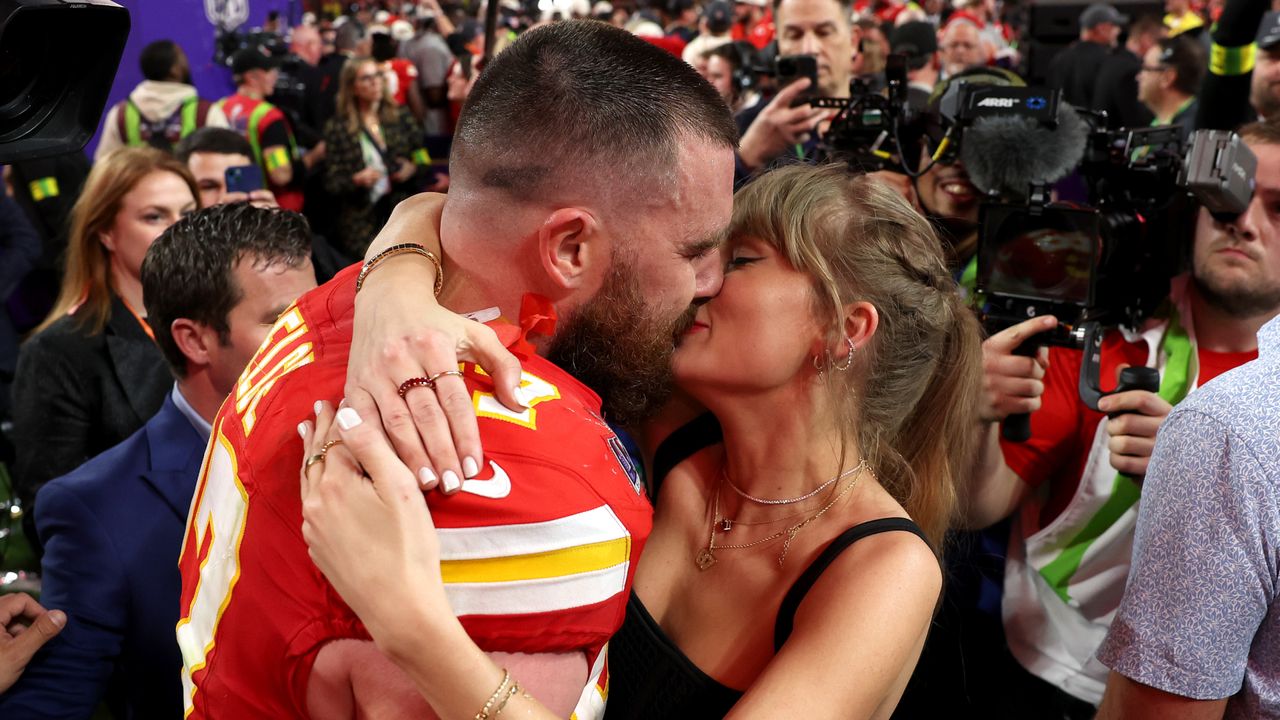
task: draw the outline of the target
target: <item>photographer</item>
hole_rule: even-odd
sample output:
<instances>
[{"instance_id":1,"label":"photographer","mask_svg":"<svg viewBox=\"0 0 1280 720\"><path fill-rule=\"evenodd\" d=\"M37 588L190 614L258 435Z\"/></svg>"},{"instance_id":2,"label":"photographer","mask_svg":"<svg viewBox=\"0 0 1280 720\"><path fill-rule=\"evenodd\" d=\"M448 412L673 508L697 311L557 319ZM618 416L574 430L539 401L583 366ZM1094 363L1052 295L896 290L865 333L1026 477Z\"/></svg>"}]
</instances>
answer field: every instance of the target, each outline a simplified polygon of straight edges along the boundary
<instances>
[{"instance_id":1,"label":"photographer","mask_svg":"<svg viewBox=\"0 0 1280 720\"><path fill-rule=\"evenodd\" d=\"M1254 123L1239 132L1257 158L1256 191L1246 211L1230 223L1215 220L1202 209L1196 225L1190 274L1175 278L1163 310L1138 333L1110 332L1101 345L1101 376L1107 384L1126 366L1156 366L1162 377L1159 393L1135 390L1104 397L1095 413L1079 400L1080 351L1055 348L1030 359L1012 354L1023 340L1057 326L1054 317L1033 318L993 336L984 343L985 396L981 415L986 441L967 500L967 525L983 528L1014 514L1004 585L1004 619L1009 648L1023 666L1053 687L1026 676L1021 684L1042 695L1036 702L1067 707L1069 716L1090 717L1102 694L1108 671L1094 657L1122 596L1128 571L1141 484L1159 426L1175 404L1208 380L1257 356L1257 329L1280 313L1280 230L1274 206L1280 194L1280 126ZM1032 438L1024 444L999 440L999 422L1012 413L1031 413Z\"/></svg>"},{"instance_id":2,"label":"photographer","mask_svg":"<svg viewBox=\"0 0 1280 720\"><path fill-rule=\"evenodd\" d=\"M808 90L821 97L849 98L853 59L862 33L850 20L850 6L846 0L777 0L774 6L779 56L794 55L816 55L818 68L816 88L810 88L808 79L802 79L782 88L762 110L741 138L734 179L740 182L752 173L767 167L784 156L793 153L800 157L811 157L817 152L818 136L825 128L825 122L835 113L805 104L793 106L793 102Z\"/></svg>"}]
</instances>

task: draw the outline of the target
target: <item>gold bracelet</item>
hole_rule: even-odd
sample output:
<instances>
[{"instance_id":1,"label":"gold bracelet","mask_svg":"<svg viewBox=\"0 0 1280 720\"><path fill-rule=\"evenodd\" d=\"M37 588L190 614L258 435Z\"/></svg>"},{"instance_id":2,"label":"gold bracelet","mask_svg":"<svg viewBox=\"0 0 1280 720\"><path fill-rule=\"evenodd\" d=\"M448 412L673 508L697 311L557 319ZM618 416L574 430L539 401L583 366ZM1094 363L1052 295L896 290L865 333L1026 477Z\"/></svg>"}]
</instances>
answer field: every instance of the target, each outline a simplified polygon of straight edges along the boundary
<instances>
[{"instance_id":1,"label":"gold bracelet","mask_svg":"<svg viewBox=\"0 0 1280 720\"><path fill-rule=\"evenodd\" d=\"M475 720L490 720L491 717L490 712L494 704L506 690L511 678L509 671L503 668L504 676L501 683L485 704L481 711L475 715ZM503 704L505 707L505 700Z\"/></svg>"},{"instance_id":2,"label":"gold bracelet","mask_svg":"<svg viewBox=\"0 0 1280 720\"><path fill-rule=\"evenodd\" d=\"M498 706L494 709L493 716L496 718L504 709L512 697L513 697L522 689L518 682L513 681L511 686L505 697Z\"/></svg>"},{"instance_id":3,"label":"gold bracelet","mask_svg":"<svg viewBox=\"0 0 1280 720\"><path fill-rule=\"evenodd\" d=\"M423 256L434 264L436 271L433 292L434 296L438 297L442 290L444 280L442 264L439 258L433 253L420 244L412 243L393 245L382 251L366 262L362 267L356 281L356 293L360 291L368 275L383 261L393 256L406 253L411 253Z\"/></svg>"}]
</instances>

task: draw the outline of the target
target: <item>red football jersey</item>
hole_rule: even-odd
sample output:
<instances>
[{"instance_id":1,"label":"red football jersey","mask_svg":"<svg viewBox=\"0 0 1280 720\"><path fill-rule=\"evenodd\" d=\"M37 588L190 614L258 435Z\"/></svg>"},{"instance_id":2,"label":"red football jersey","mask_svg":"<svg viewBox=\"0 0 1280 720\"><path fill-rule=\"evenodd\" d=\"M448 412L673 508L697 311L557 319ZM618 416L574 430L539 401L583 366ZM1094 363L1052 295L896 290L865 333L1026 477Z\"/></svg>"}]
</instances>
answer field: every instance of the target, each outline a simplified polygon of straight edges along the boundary
<instances>
[{"instance_id":1,"label":"red football jersey","mask_svg":"<svg viewBox=\"0 0 1280 720\"><path fill-rule=\"evenodd\" d=\"M355 267L305 296L282 315L217 416L189 518L180 563L182 574L181 617L177 632L184 659L183 684L188 717L306 717L306 687L316 655L328 640L369 636L309 558L302 535L299 471L304 451L295 426L313 415L313 401L341 399L351 339ZM486 455L483 473L450 498L433 492L427 496L442 544L442 572L451 605L473 639L486 651L529 652L585 651L592 660L622 621L636 561L651 528L651 509L641 490L639 478L617 437L601 419L599 397L542 357L516 352L524 367L523 388L534 397L528 410L515 414L495 400L488 375L474 365L461 365L478 417Z\"/></svg>"}]
</instances>

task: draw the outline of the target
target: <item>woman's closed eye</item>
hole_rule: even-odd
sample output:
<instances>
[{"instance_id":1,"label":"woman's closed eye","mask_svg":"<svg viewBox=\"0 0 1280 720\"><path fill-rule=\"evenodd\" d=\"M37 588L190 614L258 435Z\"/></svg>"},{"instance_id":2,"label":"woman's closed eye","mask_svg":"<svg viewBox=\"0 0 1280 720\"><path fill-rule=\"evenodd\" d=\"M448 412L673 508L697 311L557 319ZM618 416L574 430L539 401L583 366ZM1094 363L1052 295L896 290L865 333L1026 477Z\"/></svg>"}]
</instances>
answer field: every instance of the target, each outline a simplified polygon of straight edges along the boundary
<instances>
[{"instance_id":1,"label":"woman's closed eye","mask_svg":"<svg viewBox=\"0 0 1280 720\"><path fill-rule=\"evenodd\" d=\"M740 254L736 254L730 258L726 268L727 272L745 267L763 259L763 257Z\"/></svg>"}]
</instances>

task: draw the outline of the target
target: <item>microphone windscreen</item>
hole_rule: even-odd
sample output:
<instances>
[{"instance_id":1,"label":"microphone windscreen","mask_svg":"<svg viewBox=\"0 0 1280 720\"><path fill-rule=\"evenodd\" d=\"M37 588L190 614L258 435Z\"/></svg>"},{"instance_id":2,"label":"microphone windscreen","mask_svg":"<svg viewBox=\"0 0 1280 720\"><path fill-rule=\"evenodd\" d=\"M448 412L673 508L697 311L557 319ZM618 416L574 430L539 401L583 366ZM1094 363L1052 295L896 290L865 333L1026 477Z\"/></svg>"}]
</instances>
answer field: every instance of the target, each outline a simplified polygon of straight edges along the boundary
<instances>
[{"instance_id":1,"label":"microphone windscreen","mask_svg":"<svg viewBox=\"0 0 1280 720\"><path fill-rule=\"evenodd\" d=\"M978 118L964 132L959 153L972 184L984 193L996 193L1007 198L1026 199L1031 183L1053 183L1070 173L1083 159L1090 127L1073 108L1064 104L1059 106L1057 128L1048 128L1027 117L1012 115L1000 115Z\"/></svg>"}]
</instances>

